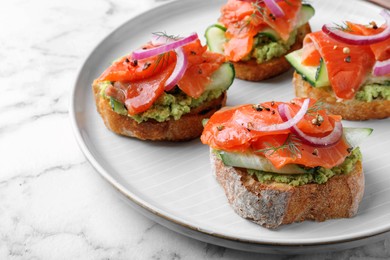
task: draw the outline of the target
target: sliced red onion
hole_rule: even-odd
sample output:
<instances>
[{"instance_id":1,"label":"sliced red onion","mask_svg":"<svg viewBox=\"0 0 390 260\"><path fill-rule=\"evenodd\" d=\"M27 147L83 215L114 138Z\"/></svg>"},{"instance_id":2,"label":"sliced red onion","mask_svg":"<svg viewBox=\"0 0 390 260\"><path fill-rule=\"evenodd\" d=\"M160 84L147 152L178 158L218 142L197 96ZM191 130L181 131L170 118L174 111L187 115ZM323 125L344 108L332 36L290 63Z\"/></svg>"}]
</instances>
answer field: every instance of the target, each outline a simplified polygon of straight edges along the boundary
<instances>
[{"instance_id":1,"label":"sliced red onion","mask_svg":"<svg viewBox=\"0 0 390 260\"><path fill-rule=\"evenodd\" d=\"M275 0L264 0L265 5L266 5L271 12L275 17L283 17L285 15L283 11L279 5L277 4Z\"/></svg>"},{"instance_id":2,"label":"sliced red onion","mask_svg":"<svg viewBox=\"0 0 390 260\"><path fill-rule=\"evenodd\" d=\"M294 124L291 128L291 132L298 136L303 142L312 146L321 147L331 146L332 145L338 142L342 136L343 132L343 128L341 123L340 121L336 121L332 132L328 135L324 137L318 137L310 136L306 134L302 131L295 125ZM288 108L285 104L281 104L278 108L278 110L283 120L290 120L291 118L290 112Z\"/></svg>"},{"instance_id":3,"label":"sliced red onion","mask_svg":"<svg viewBox=\"0 0 390 260\"><path fill-rule=\"evenodd\" d=\"M160 35L153 34L152 36L151 43L152 45L156 46L160 46L165 44L174 42L175 40L171 38Z\"/></svg>"},{"instance_id":4,"label":"sliced red onion","mask_svg":"<svg viewBox=\"0 0 390 260\"><path fill-rule=\"evenodd\" d=\"M289 129L296 124L303 118L307 111L309 105L310 99L305 99L301 107L301 108L296 115L292 118L282 123L265 126L255 127L250 127L251 130L267 132L274 131L278 131L282 130ZM240 124L245 122L240 122L240 120L236 120L237 123ZM249 129L248 123L247 121L247 126Z\"/></svg>"},{"instance_id":5,"label":"sliced red onion","mask_svg":"<svg viewBox=\"0 0 390 260\"><path fill-rule=\"evenodd\" d=\"M187 68L188 62L186 55L184 53L183 49L180 47L176 49L175 50L177 54L177 59L175 67L172 73L165 83L165 91L168 91L175 87L175 86L178 82L183 76Z\"/></svg>"},{"instance_id":6,"label":"sliced red onion","mask_svg":"<svg viewBox=\"0 0 390 260\"><path fill-rule=\"evenodd\" d=\"M373 75L376 76L382 76L390 74L390 59L388 59L384 61L376 61L373 68Z\"/></svg>"},{"instance_id":7,"label":"sliced red onion","mask_svg":"<svg viewBox=\"0 0 390 260\"><path fill-rule=\"evenodd\" d=\"M144 50L137 50L132 53L132 58L136 60L140 60L154 56L170 51L183 46L197 39L198 39L198 35L196 33L192 33L190 36L162 45L155 48Z\"/></svg>"},{"instance_id":8,"label":"sliced red onion","mask_svg":"<svg viewBox=\"0 0 390 260\"><path fill-rule=\"evenodd\" d=\"M383 9L379 14L385 19L386 23L386 28L380 33L373 35L368 36L351 34L347 32L338 29L332 28L333 26L329 24L323 25L322 30L324 32L334 39L341 42L353 45L368 45L380 42L390 38L390 14L387 10Z\"/></svg>"}]
</instances>

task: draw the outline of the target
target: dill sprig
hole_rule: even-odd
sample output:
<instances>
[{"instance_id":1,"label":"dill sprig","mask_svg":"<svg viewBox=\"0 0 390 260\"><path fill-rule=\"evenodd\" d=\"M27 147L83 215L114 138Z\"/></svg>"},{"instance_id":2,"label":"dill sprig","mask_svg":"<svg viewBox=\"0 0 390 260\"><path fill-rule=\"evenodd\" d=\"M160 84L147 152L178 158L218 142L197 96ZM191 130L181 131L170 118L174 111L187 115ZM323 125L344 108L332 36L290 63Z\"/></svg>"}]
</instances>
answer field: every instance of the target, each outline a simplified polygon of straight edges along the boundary
<instances>
[{"instance_id":1,"label":"dill sprig","mask_svg":"<svg viewBox=\"0 0 390 260\"><path fill-rule=\"evenodd\" d=\"M269 18L266 14L265 9L259 4L264 3L264 0L258 0L256 1L251 3L254 10L252 14L249 17L244 23L242 27L240 29L240 34L241 32L241 31L249 26L254 19L260 18L266 20L266 21L270 19L274 20L277 18L271 13L269 14ZM285 3L291 6L293 6L295 5L288 0L284 0Z\"/></svg>"},{"instance_id":2,"label":"dill sprig","mask_svg":"<svg viewBox=\"0 0 390 260\"><path fill-rule=\"evenodd\" d=\"M173 40L177 40L181 38L180 37L179 35L171 35L167 34L164 30L164 32L153 32L152 34L156 36L158 37L156 38L160 38L161 37Z\"/></svg>"},{"instance_id":3,"label":"dill sprig","mask_svg":"<svg viewBox=\"0 0 390 260\"><path fill-rule=\"evenodd\" d=\"M301 150L297 147L301 145L301 142L299 138L292 134L289 134L286 139L284 143L280 146L274 146L268 142L264 144L268 147L266 148L255 151L258 152L266 153L271 151L272 152L268 155L273 155L275 152L288 150L287 151L291 154L289 155L294 158L299 154L301 154Z\"/></svg>"},{"instance_id":4,"label":"dill sprig","mask_svg":"<svg viewBox=\"0 0 390 260\"><path fill-rule=\"evenodd\" d=\"M165 66L165 64L167 64L169 60L170 56L170 52L164 52L166 53L159 54L155 62L154 61L153 74L160 65L160 68L164 68Z\"/></svg>"},{"instance_id":5,"label":"dill sprig","mask_svg":"<svg viewBox=\"0 0 390 260\"><path fill-rule=\"evenodd\" d=\"M256 0L258 1L254 2L251 3L254 10L252 14L245 20L239 31L240 34L243 29L247 29L249 27L253 20L258 18L259 17L261 18L266 17L265 14L264 8L259 4L263 2L263 0Z\"/></svg>"},{"instance_id":6,"label":"dill sprig","mask_svg":"<svg viewBox=\"0 0 390 260\"><path fill-rule=\"evenodd\" d=\"M345 22L342 22L342 24L332 23L335 25L332 27L329 27L334 30L338 30L348 32L353 32L352 28Z\"/></svg>"},{"instance_id":7,"label":"dill sprig","mask_svg":"<svg viewBox=\"0 0 390 260\"><path fill-rule=\"evenodd\" d=\"M164 52L166 53L159 54L155 62L154 61L153 73L160 65L161 69L165 64L168 63L170 56L170 52ZM162 38L166 39L167 43L170 40L176 40L180 39L180 36L178 35L170 35L165 32L166 31L163 31L159 32L153 32L152 34L156 36L157 38L158 39L162 37Z\"/></svg>"},{"instance_id":8,"label":"dill sprig","mask_svg":"<svg viewBox=\"0 0 390 260\"><path fill-rule=\"evenodd\" d=\"M308 109L306 113L306 114L310 115L314 115L313 116L319 112L317 111L323 110L325 105L323 101L321 100L316 100L316 102L310 107Z\"/></svg>"}]
</instances>

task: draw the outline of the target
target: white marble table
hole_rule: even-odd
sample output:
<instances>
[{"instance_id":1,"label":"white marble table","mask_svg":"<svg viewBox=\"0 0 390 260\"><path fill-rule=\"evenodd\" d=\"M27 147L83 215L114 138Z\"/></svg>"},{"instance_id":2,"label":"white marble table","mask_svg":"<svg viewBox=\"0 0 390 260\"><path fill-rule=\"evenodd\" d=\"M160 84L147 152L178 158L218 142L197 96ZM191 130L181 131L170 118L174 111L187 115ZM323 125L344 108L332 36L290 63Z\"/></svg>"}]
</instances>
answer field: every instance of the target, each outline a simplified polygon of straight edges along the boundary
<instances>
[{"instance_id":1,"label":"white marble table","mask_svg":"<svg viewBox=\"0 0 390 260\"><path fill-rule=\"evenodd\" d=\"M0 107L0 259L259 259L285 259L285 257L255 254L228 249L194 240L171 231L151 221L124 203L91 166L81 152L73 136L68 114L70 93L78 70L93 47L112 30L136 14L163 3L163 0L83 0L52 1L48 0L14 0L2 1L0 15L0 77L3 84ZM318 255L294 256L294 259L390 259L390 239L349 250Z\"/></svg>"}]
</instances>

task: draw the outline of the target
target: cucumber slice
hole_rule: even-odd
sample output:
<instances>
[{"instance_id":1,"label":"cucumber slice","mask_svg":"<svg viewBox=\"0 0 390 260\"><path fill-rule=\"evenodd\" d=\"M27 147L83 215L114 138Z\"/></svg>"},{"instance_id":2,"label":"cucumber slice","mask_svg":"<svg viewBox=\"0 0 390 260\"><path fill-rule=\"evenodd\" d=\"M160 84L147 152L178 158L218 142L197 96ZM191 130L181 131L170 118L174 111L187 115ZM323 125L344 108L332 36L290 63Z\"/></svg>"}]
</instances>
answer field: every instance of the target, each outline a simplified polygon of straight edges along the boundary
<instances>
[{"instance_id":1,"label":"cucumber slice","mask_svg":"<svg viewBox=\"0 0 390 260\"><path fill-rule=\"evenodd\" d=\"M271 172L283 174L300 174L307 173L307 170L295 164L289 164L280 169L275 168L269 160L264 157L260 155L256 155L252 153L238 153L215 150L214 152L216 152L222 160L225 165L250 169L259 170L267 172ZM369 128L356 128L344 127L344 136L349 144L353 147L357 146L367 137L372 133L373 129Z\"/></svg>"},{"instance_id":2,"label":"cucumber slice","mask_svg":"<svg viewBox=\"0 0 390 260\"><path fill-rule=\"evenodd\" d=\"M210 26L206 29L205 36L208 48L210 51L223 54L224 53L223 49L223 45L226 41L225 34L226 28L219 24L215 24Z\"/></svg>"},{"instance_id":3,"label":"cucumber slice","mask_svg":"<svg viewBox=\"0 0 390 260\"><path fill-rule=\"evenodd\" d=\"M259 33L258 32L258 36L263 36L269 38L271 41L276 42L281 39L277 32L274 30L270 28L267 28L265 29Z\"/></svg>"},{"instance_id":4,"label":"cucumber slice","mask_svg":"<svg viewBox=\"0 0 390 260\"><path fill-rule=\"evenodd\" d=\"M344 127L343 129L344 135L348 143L353 147L355 147L362 143L363 140L370 136L373 131L373 129L371 128L360 128Z\"/></svg>"},{"instance_id":5,"label":"cucumber slice","mask_svg":"<svg viewBox=\"0 0 390 260\"><path fill-rule=\"evenodd\" d=\"M223 25L219 24L213 24L207 28L205 32L205 36L208 48L210 51L219 53L223 54L224 53L223 49L223 45L226 41L225 33L227 29ZM315 12L314 8L309 4L303 4L301 8L300 16L298 20L297 27L299 27L308 22L310 18L314 16ZM280 40L280 36L272 29L268 28L258 34L263 35L269 38L275 42Z\"/></svg>"},{"instance_id":6,"label":"cucumber slice","mask_svg":"<svg viewBox=\"0 0 390 260\"><path fill-rule=\"evenodd\" d=\"M329 82L327 69L325 63L323 59L321 57L320 64L317 68L316 74L315 77L316 83L315 81L316 87L320 87L327 86L330 84Z\"/></svg>"},{"instance_id":7,"label":"cucumber slice","mask_svg":"<svg viewBox=\"0 0 390 260\"><path fill-rule=\"evenodd\" d=\"M285 57L287 60L304 79L309 82L312 86L317 87L321 87L328 86L330 85L327 70L324 62L321 58L320 66L316 67L317 66L306 66L301 64L303 50L302 49L295 51L288 54Z\"/></svg>"},{"instance_id":8,"label":"cucumber slice","mask_svg":"<svg viewBox=\"0 0 390 260\"><path fill-rule=\"evenodd\" d=\"M225 165L250 169L259 170L267 172L271 172L285 174L300 174L308 172L301 167L295 164L291 164L287 165L280 169L275 168L269 160L262 156L249 153L238 153L222 151L214 151L217 152Z\"/></svg>"},{"instance_id":9,"label":"cucumber slice","mask_svg":"<svg viewBox=\"0 0 390 260\"><path fill-rule=\"evenodd\" d=\"M213 73L211 77L211 82L206 86L205 90L221 89L224 90L229 88L233 82L233 81L235 77L235 72L234 67L231 63L227 62L223 64L222 64L220 68Z\"/></svg>"},{"instance_id":10,"label":"cucumber slice","mask_svg":"<svg viewBox=\"0 0 390 260\"><path fill-rule=\"evenodd\" d=\"M297 25L297 27L299 27L305 24L314 16L315 12L314 8L309 4L302 4L300 15Z\"/></svg>"},{"instance_id":11,"label":"cucumber slice","mask_svg":"<svg viewBox=\"0 0 390 260\"><path fill-rule=\"evenodd\" d=\"M124 104L123 104L112 97L110 97L110 104L113 111L119 114L123 115L127 115L128 113L127 109L125 108Z\"/></svg>"}]
</instances>

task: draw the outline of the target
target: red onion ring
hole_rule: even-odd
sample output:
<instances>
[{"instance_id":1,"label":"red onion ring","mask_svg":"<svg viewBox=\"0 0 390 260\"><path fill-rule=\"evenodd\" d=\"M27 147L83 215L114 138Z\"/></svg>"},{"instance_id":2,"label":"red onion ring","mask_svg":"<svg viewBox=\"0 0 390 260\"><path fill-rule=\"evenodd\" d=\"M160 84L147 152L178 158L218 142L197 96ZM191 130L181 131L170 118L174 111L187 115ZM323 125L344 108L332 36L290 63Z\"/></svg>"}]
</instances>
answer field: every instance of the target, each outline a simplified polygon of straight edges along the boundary
<instances>
[{"instance_id":1,"label":"red onion ring","mask_svg":"<svg viewBox=\"0 0 390 260\"><path fill-rule=\"evenodd\" d=\"M175 39L161 35L159 35L153 34L151 40L151 44L156 47L159 46L169 43L175 42Z\"/></svg>"},{"instance_id":2,"label":"red onion ring","mask_svg":"<svg viewBox=\"0 0 390 260\"><path fill-rule=\"evenodd\" d=\"M298 136L302 141L303 142L312 146L321 147L325 147L333 145L339 141L342 136L343 132L343 129L342 124L340 121L336 121L332 132L328 135L324 137L318 137L310 136L306 134L302 131L295 125L294 125L290 128L291 132ZM281 116L283 120L290 120L291 118L290 112L288 108L285 104L281 104L278 108L279 113Z\"/></svg>"},{"instance_id":3,"label":"red onion ring","mask_svg":"<svg viewBox=\"0 0 390 260\"><path fill-rule=\"evenodd\" d=\"M175 67L172 73L165 83L165 87L164 90L167 91L173 89L178 82L183 76L186 71L188 65L188 61L186 56L183 51L182 47L180 47L176 49L175 50L177 54L177 58Z\"/></svg>"},{"instance_id":4,"label":"red onion ring","mask_svg":"<svg viewBox=\"0 0 390 260\"><path fill-rule=\"evenodd\" d=\"M198 37L197 33L192 33L190 36L159 46L155 48L144 50L137 50L132 53L132 59L139 60L140 60L154 56L170 51L183 46L197 39L198 39Z\"/></svg>"},{"instance_id":5,"label":"red onion ring","mask_svg":"<svg viewBox=\"0 0 390 260\"><path fill-rule=\"evenodd\" d=\"M266 5L271 12L275 17L283 17L285 14L278 4L273 0L264 0L265 5Z\"/></svg>"},{"instance_id":6,"label":"red onion ring","mask_svg":"<svg viewBox=\"0 0 390 260\"><path fill-rule=\"evenodd\" d=\"M250 128L251 130L267 132L274 131L289 129L296 124L303 118L306 113L309 106L310 99L305 99L301 107L301 108L295 116L284 122L283 123L265 126L256 127L252 127ZM239 124L242 125L239 119L235 121ZM247 128L249 128L248 123L247 124Z\"/></svg>"},{"instance_id":7,"label":"red onion ring","mask_svg":"<svg viewBox=\"0 0 390 260\"><path fill-rule=\"evenodd\" d=\"M373 68L373 73L371 73L375 76L382 76L390 74L390 59L388 59L384 61L376 61Z\"/></svg>"},{"instance_id":8,"label":"red onion ring","mask_svg":"<svg viewBox=\"0 0 390 260\"><path fill-rule=\"evenodd\" d=\"M332 38L336 40L347 44L356 45L368 45L380 42L390 38L390 14L387 10L383 9L379 14L384 18L386 22L386 26L385 30L380 33L373 35L368 36L360 35L356 35L345 32L341 30L332 28L332 25L326 24L322 26L322 31L327 34Z\"/></svg>"}]
</instances>

